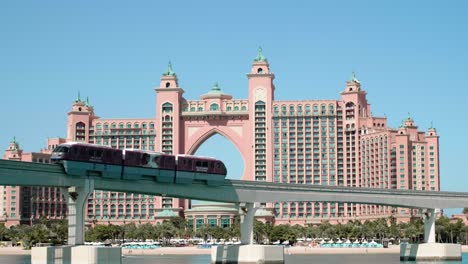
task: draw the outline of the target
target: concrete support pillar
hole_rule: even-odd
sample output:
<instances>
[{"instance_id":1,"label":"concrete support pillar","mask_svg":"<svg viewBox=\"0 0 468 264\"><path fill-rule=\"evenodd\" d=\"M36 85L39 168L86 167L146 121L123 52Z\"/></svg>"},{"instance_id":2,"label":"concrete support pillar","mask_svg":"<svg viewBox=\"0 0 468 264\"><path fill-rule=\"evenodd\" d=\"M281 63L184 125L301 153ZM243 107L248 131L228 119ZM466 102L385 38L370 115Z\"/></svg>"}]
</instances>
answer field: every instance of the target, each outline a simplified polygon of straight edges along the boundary
<instances>
[{"instance_id":1,"label":"concrete support pillar","mask_svg":"<svg viewBox=\"0 0 468 264\"><path fill-rule=\"evenodd\" d=\"M425 215L424 220L424 243L434 243L436 242L435 237L435 226L436 214L438 210L434 209L427 209L427 210L424 215Z\"/></svg>"},{"instance_id":2,"label":"concrete support pillar","mask_svg":"<svg viewBox=\"0 0 468 264\"><path fill-rule=\"evenodd\" d=\"M62 187L62 194L66 197L68 206L68 245L74 246L79 245L84 245L85 229L85 206L89 195L93 192L94 188L94 180L85 180L84 186L72 186L67 189Z\"/></svg>"},{"instance_id":3,"label":"concrete support pillar","mask_svg":"<svg viewBox=\"0 0 468 264\"><path fill-rule=\"evenodd\" d=\"M245 207L240 207L241 233L241 241L242 245L252 245L253 243L253 236L254 218L256 210L259 208L260 204L258 203L247 203L246 202Z\"/></svg>"}]
</instances>

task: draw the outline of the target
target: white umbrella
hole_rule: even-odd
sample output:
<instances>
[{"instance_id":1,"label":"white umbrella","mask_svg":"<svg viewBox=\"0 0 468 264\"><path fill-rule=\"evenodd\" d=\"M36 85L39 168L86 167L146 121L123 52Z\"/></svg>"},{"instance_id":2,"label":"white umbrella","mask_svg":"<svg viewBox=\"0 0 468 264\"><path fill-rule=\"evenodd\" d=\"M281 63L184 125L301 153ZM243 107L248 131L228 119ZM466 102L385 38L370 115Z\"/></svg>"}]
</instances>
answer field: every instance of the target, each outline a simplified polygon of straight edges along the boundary
<instances>
[{"instance_id":1,"label":"white umbrella","mask_svg":"<svg viewBox=\"0 0 468 264\"><path fill-rule=\"evenodd\" d=\"M359 242L357 238L353 243L354 244L359 244Z\"/></svg>"},{"instance_id":2,"label":"white umbrella","mask_svg":"<svg viewBox=\"0 0 468 264\"><path fill-rule=\"evenodd\" d=\"M338 244L344 243L343 242L340 238L339 240L335 242Z\"/></svg>"},{"instance_id":3,"label":"white umbrella","mask_svg":"<svg viewBox=\"0 0 468 264\"><path fill-rule=\"evenodd\" d=\"M348 239L343 243L347 244L351 244L351 241Z\"/></svg>"},{"instance_id":4,"label":"white umbrella","mask_svg":"<svg viewBox=\"0 0 468 264\"><path fill-rule=\"evenodd\" d=\"M326 243L326 241L322 239L320 242L320 244L322 244Z\"/></svg>"},{"instance_id":5,"label":"white umbrella","mask_svg":"<svg viewBox=\"0 0 468 264\"><path fill-rule=\"evenodd\" d=\"M286 240L285 242L284 240L282 244L285 245L289 245L289 240Z\"/></svg>"}]
</instances>

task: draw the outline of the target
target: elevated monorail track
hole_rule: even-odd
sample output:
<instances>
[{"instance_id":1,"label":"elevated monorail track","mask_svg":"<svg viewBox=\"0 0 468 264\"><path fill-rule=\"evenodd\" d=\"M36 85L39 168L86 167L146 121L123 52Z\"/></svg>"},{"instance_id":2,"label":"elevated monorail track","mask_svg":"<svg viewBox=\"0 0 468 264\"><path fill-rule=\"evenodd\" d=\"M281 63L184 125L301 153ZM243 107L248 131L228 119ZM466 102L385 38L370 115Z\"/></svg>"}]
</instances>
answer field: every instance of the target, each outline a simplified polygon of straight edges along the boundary
<instances>
[{"instance_id":1,"label":"elevated monorail track","mask_svg":"<svg viewBox=\"0 0 468 264\"><path fill-rule=\"evenodd\" d=\"M438 192L424 191L349 187L283 183L231 180L226 180L222 186L209 186L200 182L189 184L162 183L150 179L134 180L126 180L106 178L99 176L72 176L65 173L61 165L57 164L47 164L0 160L0 185L41 186L62 187L83 186L91 180L96 190L136 193L154 195L193 199L236 203L243 202L305 202L309 201L318 202L341 202L384 205L415 208L459 208L468 206L468 192Z\"/></svg>"}]
</instances>

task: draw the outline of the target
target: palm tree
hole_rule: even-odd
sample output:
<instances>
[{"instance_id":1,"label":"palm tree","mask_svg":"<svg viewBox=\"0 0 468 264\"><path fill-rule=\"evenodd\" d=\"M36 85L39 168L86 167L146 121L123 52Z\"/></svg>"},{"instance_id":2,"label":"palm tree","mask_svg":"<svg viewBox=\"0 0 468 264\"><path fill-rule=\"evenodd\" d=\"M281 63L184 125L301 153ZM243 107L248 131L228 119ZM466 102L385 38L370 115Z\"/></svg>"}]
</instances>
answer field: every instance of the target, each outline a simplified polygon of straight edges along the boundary
<instances>
[{"instance_id":1,"label":"palm tree","mask_svg":"<svg viewBox=\"0 0 468 264\"><path fill-rule=\"evenodd\" d=\"M445 217L446 216L441 216L440 218L436 220L436 233L438 237L438 242L448 242L448 235L450 231L450 222L449 218Z\"/></svg>"},{"instance_id":2,"label":"palm tree","mask_svg":"<svg viewBox=\"0 0 468 264\"><path fill-rule=\"evenodd\" d=\"M388 228L388 232L389 236L394 238L397 239L399 238L399 232L396 217L392 215L393 216L388 217L387 221L388 221L389 225L390 224Z\"/></svg>"},{"instance_id":3,"label":"palm tree","mask_svg":"<svg viewBox=\"0 0 468 264\"><path fill-rule=\"evenodd\" d=\"M464 234L463 238L464 236L464 244L467 245L468 245L468 226L465 225L464 227L463 225L462 232Z\"/></svg>"},{"instance_id":4,"label":"palm tree","mask_svg":"<svg viewBox=\"0 0 468 264\"><path fill-rule=\"evenodd\" d=\"M265 231L265 225L261 222L257 220L254 220L254 231L253 229L254 240L258 243L260 243L263 239L264 236L266 232Z\"/></svg>"}]
</instances>

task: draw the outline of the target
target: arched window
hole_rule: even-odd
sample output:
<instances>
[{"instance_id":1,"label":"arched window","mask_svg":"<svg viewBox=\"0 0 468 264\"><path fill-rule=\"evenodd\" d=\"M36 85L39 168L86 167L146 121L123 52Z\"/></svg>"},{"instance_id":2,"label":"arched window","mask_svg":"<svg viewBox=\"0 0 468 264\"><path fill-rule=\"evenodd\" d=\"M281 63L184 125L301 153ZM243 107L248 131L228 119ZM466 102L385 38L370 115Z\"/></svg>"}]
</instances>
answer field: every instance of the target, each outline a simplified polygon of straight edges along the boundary
<instances>
[{"instance_id":1,"label":"arched window","mask_svg":"<svg viewBox=\"0 0 468 264\"><path fill-rule=\"evenodd\" d=\"M228 106L227 109L227 111L232 111L232 107L230 106Z\"/></svg>"},{"instance_id":2,"label":"arched window","mask_svg":"<svg viewBox=\"0 0 468 264\"><path fill-rule=\"evenodd\" d=\"M168 88L170 87L170 82L166 82L165 87Z\"/></svg>"},{"instance_id":3,"label":"arched window","mask_svg":"<svg viewBox=\"0 0 468 264\"><path fill-rule=\"evenodd\" d=\"M134 123L134 128L139 128L139 123Z\"/></svg>"},{"instance_id":4,"label":"arched window","mask_svg":"<svg viewBox=\"0 0 468 264\"><path fill-rule=\"evenodd\" d=\"M123 123L119 123L119 128L124 128L124 124Z\"/></svg>"},{"instance_id":5,"label":"arched window","mask_svg":"<svg viewBox=\"0 0 468 264\"><path fill-rule=\"evenodd\" d=\"M164 103L162 106L162 111L165 112L172 112L173 108L173 105L170 103Z\"/></svg>"},{"instance_id":6,"label":"arched window","mask_svg":"<svg viewBox=\"0 0 468 264\"><path fill-rule=\"evenodd\" d=\"M314 115L318 115L318 105L313 105L313 113Z\"/></svg>"},{"instance_id":7,"label":"arched window","mask_svg":"<svg viewBox=\"0 0 468 264\"><path fill-rule=\"evenodd\" d=\"M210 105L210 111L219 111L219 105L215 103L214 103Z\"/></svg>"},{"instance_id":8,"label":"arched window","mask_svg":"<svg viewBox=\"0 0 468 264\"><path fill-rule=\"evenodd\" d=\"M350 102L346 103L346 108L354 108L354 103L353 102Z\"/></svg>"},{"instance_id":9,"label":"arched window","mask_svg":"<svg viewBox=\"0 0 468 264\"><path fill-rule=\"evenodd\" d=\"M111 128L116 128L116 124L115 123L111 123Z\"/></svg>"},{"instance_id":10,"label":"arched window","mask_svg":"<svg viewBox=\"0 0 468 264\"><path fill-rule=\"evenodd\" d=\"M234 109L234 111L239 111L239 106L235 106Z\"/></svg>"},{"instance_id":11,"label":"arched window","mask_svg":"<svg viewBox=\"0 0 468 264\"><path fill-rule=\"evenodd\" d=\"M97 123L96 125L96 129L99 130L103 127L102 126L101 123Z\"/></svg>"},{"instance_id":12,"label":"arched window","mask_svg":"<svg viewBox=\"0 0 468 264\"><path fill-rule=\"evenodd\" d=\"M246 111L246 109L247 111L246 106L242 106L241 109L242 111Z\"/></svg>"},{"instance_id":13,"label":"arched window","mask_svg":"<svg viewBox=\"0 0 468 264\"><path fill-rule=\"evenodd\" d=\"M257 71L257 73L261 74L262 72L263 74L263 69L262 68L258 68Z\"/></svg>"},{"instance_id":14,"label":"arched window","mask_svg":"<svg viewBox=\"0 0 468 264\"><path fill-rule=\"evenodd\" d=\"M127 123L126 126L127 128L131 128L132 126L132 124L131 123Z\"/></svg>"}]
</instances>

